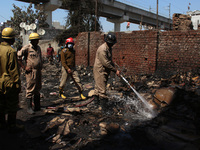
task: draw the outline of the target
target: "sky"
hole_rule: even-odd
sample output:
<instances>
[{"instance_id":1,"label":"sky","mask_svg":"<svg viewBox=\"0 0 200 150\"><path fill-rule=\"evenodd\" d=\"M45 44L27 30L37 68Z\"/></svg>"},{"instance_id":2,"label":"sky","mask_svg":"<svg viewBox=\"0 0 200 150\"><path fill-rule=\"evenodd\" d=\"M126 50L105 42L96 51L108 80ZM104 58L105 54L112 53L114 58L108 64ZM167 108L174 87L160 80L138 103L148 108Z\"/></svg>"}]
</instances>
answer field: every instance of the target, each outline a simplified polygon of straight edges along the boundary
<instances>
[{"instance_id":1,"label":"sky","mask_svg":"<svg viewBox=\"0 0 200 150\"><path fill-rule=\"evenodd\" d=\"M186 14L188 10L191 11L200 10L200 0L158 0L158 9L159 15L166 16L164 17L169 17L169 13L171 18L174 13L177 13ZM5 22L6 20L10 20L10 19L13 15L12 11L13 7L13 4L23 9L29 5L28 3L21 2L14 0L0 0L1 1L0 10L0 22ZM116 0L139 8L153 12L156 14L157 6L157 0ZM52 21L59 21L63 26L65 23L65 19L67 15L67 10L57 9L52 14ZM107 21L106 18L100 17L100 21L104 32L113 31L114 29L114 24L110 22ZM133 24L131 22L129 30L131 31L134 30L139 30L139 25ZM121 24L121 31L127 31L126 27L127 23L128 22L125 22Z\"/></svg>"}]
</instances>

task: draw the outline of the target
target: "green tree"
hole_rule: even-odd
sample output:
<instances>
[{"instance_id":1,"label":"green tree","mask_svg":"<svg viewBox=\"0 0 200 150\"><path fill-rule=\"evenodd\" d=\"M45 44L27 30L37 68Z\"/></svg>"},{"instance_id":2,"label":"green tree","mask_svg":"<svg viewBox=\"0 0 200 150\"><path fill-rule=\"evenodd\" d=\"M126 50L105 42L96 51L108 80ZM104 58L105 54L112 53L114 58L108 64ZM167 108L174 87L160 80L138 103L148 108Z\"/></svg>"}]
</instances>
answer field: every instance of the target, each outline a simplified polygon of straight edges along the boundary
<instances>
[{"instance_id":1,"label":"green tree","mask_svg":"<svg viewBox=\"0 0 200 150\"><path fill-rule=\"evenodd\" d=\"M47 16L44 12L42 8L39 10L34 10L32 7L32 3L30 3L30 5L26 8L25 6L24 9L23 9L19 7L14 4L13 5L13 10L12 8L13 16L12 18L11 16L11 26L14 28L18 35L22 29L20 28L20 24L21 22L25 22L28 25L35 23L36 19L38 20L38 27L43 28L50 26L45 22L47 17ZM18 47L22 43L20 37L21 36L19 36L15 43L15 47Z\"/></svg>"},{"instance_id":2,"label":"green tree","mask_svg":"<svg viewBox=\"0 0 200 150\"><path fill-rule=\"evenodd\" d=\"M12 9L13 14L13 18L12 16L11 19L12 23L11 24L13 28L19 32L20 32L21 29L19 25L20 25L21 22L24 22L29 25L36 22L35 21L37 18L38 22L38 26L41 27L45 27L43 28L50 26L45 22L47 17L47 16L43 10L42 8L39 10L36 9L34 10L31 2L30 5L26 8L27 7L23 7L27 10L23 10L23 9L19 7L14 4L13 5L14 9Z\"/></svg>"},{"instance_id":3,"label":"green tree","mask_svg":"<svg viewBox=\"0 0 200 150\"><path fill-rule=\"evenodd\" d=\"M100 24L99 17L95 15L96 7L96 0L62 0L62 7L68 10L68 15L66 18L66 30L61 34L56 37L56 40L60 42L61 43L63 43L65 39L69 37L73 37L77 36L79 32L82 32L95 31L95 25L96 27L96 31L100 31L102 28ZM97 0L98 4L97 11L97 15L98 13L98 11L101 6L100 2L101 1ZM96 22L96 26L95 24Z\"/></svg>"}]
</instances>

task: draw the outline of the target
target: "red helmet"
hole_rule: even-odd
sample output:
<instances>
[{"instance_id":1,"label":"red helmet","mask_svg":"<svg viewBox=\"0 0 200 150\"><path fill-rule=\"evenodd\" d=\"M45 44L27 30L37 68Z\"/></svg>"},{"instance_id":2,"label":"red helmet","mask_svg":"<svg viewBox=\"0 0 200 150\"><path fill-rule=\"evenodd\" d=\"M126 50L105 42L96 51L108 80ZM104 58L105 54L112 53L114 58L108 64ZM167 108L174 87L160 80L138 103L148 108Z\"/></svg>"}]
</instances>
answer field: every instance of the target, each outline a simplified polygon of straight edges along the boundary
<instances>
[{"instance_id":1,"label":"red helmet","mask_svg":"<svg viewBox=\"0 0 200 150\"><path fill-rule=\"evenodd\" d=\"M74 44L74 42L73 38L69 37L71 38L66 39L66 40L65 44L72 43L70 44Z\"/></svg>"}]
</instances>

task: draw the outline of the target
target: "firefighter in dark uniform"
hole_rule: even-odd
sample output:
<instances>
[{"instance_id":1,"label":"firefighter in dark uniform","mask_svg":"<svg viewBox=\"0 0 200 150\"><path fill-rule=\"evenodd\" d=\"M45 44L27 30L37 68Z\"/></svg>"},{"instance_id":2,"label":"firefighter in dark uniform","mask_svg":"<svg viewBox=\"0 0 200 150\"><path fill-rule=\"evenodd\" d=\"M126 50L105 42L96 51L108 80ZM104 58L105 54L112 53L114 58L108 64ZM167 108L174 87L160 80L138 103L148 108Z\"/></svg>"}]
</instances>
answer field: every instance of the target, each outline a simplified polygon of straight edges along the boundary
<instances>
[{"instance_id":1,"label":"firefighter in dark uniform","mask_svg":"<svg viewBox=\"0 0 200 150\"><path fill-rule=\"evenodd\" d=\"M2 32L2 38L3 42L1 42L0 47L0 128L5 128L6 126L6 119L5 115L8 114L7 121L7 126L9 130L10 131L14 131L19 128L16 124L16 115L18 110L19 100L19 93L21 89L20 73L17 61L17 53L11 46L15 41L15 33L13 29L8 27L9 28L4 28Z\"/></svg>"}]
</instances>

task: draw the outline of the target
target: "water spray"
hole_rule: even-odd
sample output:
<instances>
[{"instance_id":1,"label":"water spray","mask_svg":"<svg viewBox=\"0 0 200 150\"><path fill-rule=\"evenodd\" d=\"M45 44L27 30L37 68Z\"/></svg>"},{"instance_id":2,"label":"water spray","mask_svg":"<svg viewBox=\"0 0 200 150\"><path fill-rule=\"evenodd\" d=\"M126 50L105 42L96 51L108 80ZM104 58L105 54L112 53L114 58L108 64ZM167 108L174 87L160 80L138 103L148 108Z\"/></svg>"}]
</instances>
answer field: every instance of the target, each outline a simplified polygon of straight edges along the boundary
<instances>
[{"instance_id":1,"label":"water spray","mask_svg":"<svg viewBox=\"0 0 200 150\"><path fill-rule=\"evenodd\" d=\"M120 76L129 86L138 97L145 105L147 109L151 112L152 116L156 116L157 113L153 110L153 106L146 101L139 93L135 90L125 78L125 76L124 78L121 74Z\"/></svg>"}]
</instances>

